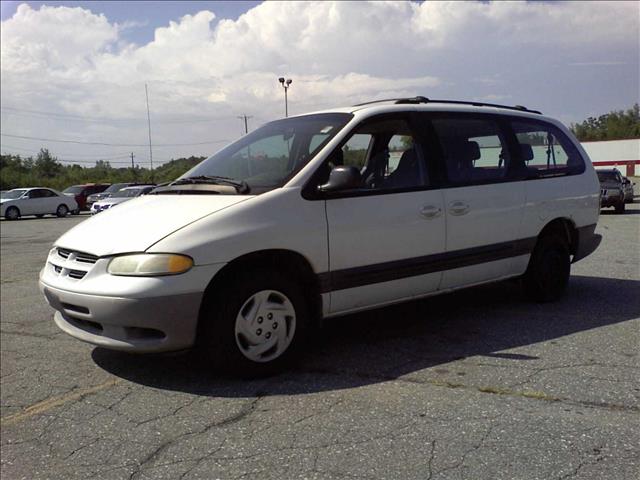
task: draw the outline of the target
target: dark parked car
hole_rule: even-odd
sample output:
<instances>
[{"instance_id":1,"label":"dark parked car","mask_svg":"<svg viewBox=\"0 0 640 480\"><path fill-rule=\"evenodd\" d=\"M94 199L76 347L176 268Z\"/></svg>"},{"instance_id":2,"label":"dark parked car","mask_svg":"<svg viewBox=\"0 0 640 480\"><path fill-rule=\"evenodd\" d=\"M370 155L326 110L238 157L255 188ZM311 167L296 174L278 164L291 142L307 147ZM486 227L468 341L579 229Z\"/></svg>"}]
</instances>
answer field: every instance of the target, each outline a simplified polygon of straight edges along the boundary
<instances>
[{"instance_id":1,"label":"dark parked car","mask_svg":"<svg viewBox=\"0 0 640 480\"><path fill-rule=\"evenodd\" d=\"M619 170L615 168L611 169L607 169L597 170L597 174L600 182L601 190L601 208L611 207L615 208L616 213L623 213L625 210L625 198L623 178Z\"/></svg>"},{"instance_id":2,"label":"dark parked car","mask_svg":"<svg viewBox=\"0 0 640 480\"><path fill-rule=\"evenodd\" d=\"M83 185L77 185L71 186L64 190L62 193L68 196L74 197L78 205L78 211L84 210L88 210L87 203L87 197L93 194L102 192L108 188L111 184L85 184Z\"/></svg>"},{"instance_id":3,"label":"dark parked car","mask_svg":"<svg viewBox=\"0 0 640 480\"><path fill-rule=\"evenodd\" d=\"M101 192L92 194L87 197L86 205L86 209L90 210L92 206L95 202L109 197L116 192L117 192L124 188L132 186L144 185L148 185L148 183L129 182L125 183L116 183L109 186L108 188Z\"/></svg>"}]
</instances>

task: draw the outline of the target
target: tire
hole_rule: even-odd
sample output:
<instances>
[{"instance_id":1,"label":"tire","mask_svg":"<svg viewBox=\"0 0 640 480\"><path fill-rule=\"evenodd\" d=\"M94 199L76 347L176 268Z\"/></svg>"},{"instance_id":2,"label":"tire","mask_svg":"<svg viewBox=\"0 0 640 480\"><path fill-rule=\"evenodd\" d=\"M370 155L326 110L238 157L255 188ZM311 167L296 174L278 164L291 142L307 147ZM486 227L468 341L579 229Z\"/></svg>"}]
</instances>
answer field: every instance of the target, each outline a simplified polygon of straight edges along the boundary
<instances>
[{"instance_id":1,"label":"tire","mask_svg":"<svg viewBox=\"0 0 640 480\"><path fill-rule=\"evenodd\" d=\"M5 218L8 220L16 220L20 218L20 212L18 208L14 206L8 207L5 213Z\"/></svg>"},{"instance_id":2,"label":"tire","mask_svg":"<svg viewBox=\"0 0 640 480\"><path fill-rule=\"evenodd\" d=\"M74 215L79 215L80 211L79 209L76 209L71 212L73 216Z\"/></svg>"},{"instance_id":3,"label":"tire","mask_svg":"<svg viewBox=\"0 0 640 480\"><path fill-rule=\"evenodd\" d=\"M254 270L243 274L226 285L223 290L206 293L201 311L198 344L199 355L209 369L251 377L257 377L273 373L282 369L298 354L308 335L310 320L308 303L300 286L287 276L276 271Z\"/></svg>"},{"instance_id":4,"label":"tire","mask_svg":"<svg viewBox=\"0 0 640 480\"><path fill-rule=\"evenodd\" d=\"M618 214L624 213L626 208L625 202L624 201L620 201L615 207L615 212Z\"/></svg>"},{"instance_id":5,"label":"tire","mask_svg":"<svg viewBox=\"0 0 640 480\"><path fill-rule=\"evenodd\" d=\"M557 234L550 234L539 238L530 259L528 267L523 278L523 285L527 296L534 301L543 303L556 301L564 295L568 284L571 265L569 249L567 242L563 237Z\"/></svg>"},{"instance_id":6,"label":"tire","mask_svg":"<svg viewBox=\"0 0 640 480\"><path fill-rule=\"evenodd\" d=\"M57 207L56 214L59 218L65 217L69 214L69 210L67 206L64 204L62 204Z\"/></svg>"}]
</instances>

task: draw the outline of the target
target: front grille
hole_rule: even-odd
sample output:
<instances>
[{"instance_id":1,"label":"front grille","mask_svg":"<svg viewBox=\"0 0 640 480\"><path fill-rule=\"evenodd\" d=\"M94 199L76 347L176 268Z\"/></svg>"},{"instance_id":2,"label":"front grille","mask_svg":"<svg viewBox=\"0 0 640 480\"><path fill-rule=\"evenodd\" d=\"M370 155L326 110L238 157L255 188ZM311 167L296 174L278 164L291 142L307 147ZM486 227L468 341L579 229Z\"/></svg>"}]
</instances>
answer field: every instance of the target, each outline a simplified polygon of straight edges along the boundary
<instances>
[{"instance_id":1,"label":"front grille","mask_svg":"<svg viewBox=\"0 0 640 480\"><path fill-rule=\"evenodd\" d=\"M74 280L80 280L84 278L91 269L93 265L98 261L99 257L95 255L65 248L57 247L48 259L52 267L54 272L62 277L67 277ZM64 259L63 263L60 259Z\"/></svg>"},{"instance_id":2,"label":"front grille","mask_svg":"<svg viewBox=\"0 0 640 480\"><path fill-rule=\"evenodd\" d=\"M69 270L68 276L75 279L81 279L85 276L87 272L86 271L76 270Z\"/></svg>"},{"instance_id":3,"label":"front grille","mask_svg":"<svg viewBox=\"0 0 640 480\"><path fill-rule=\"evenodd\" d=\"M67 260L71 254L75 254L75 261L83 263L95 264L98 259L98 256L83 252L75 251L58 247L57 252L59 256Z\"/></svg>"}]
</instances>

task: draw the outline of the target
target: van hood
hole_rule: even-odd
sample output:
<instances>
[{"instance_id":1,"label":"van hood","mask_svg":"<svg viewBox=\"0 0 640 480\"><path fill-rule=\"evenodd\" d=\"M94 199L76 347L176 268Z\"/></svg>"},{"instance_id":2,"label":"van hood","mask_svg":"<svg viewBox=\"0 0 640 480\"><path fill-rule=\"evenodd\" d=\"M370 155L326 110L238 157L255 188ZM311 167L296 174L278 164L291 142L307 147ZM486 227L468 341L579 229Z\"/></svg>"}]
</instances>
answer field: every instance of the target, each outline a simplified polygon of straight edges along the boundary
<instances>
[{"instance_id":1,"label":"van hood","mask_svg":"<svg viewBox=\"0 0 640 480\"><path fill-rule=\"evenodd\" d=\"M102 212L82 222L64 234L54 243L57 246L101 256L144 251L163 238L195 221L253 197L236 195L147 195L126 202L114 208Z\"/></svg>"}]
</instances>

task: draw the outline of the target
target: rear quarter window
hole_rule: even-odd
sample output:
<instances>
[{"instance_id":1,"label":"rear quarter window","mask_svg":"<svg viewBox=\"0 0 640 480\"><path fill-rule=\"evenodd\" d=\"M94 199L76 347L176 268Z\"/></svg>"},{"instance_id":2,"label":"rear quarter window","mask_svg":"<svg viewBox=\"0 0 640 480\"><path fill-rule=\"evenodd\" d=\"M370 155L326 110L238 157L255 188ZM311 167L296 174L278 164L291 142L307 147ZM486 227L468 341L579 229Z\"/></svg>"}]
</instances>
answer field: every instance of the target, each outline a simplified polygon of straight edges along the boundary
<instances>
[{"instance_id":1,"label":"rear quarter window","mask_svg":"<svg viewBox=\"0 0 640 480\"><path fill-rule=\"evenodd\" d=\"M585 168L584 161L582 157L575 146L563 132L553 125L541 122L517 119L510 122L512 128L516 136L521 157L529 171L540 176L560 176L578 174L584 172Z\"/></svg>"}]
</instances>

